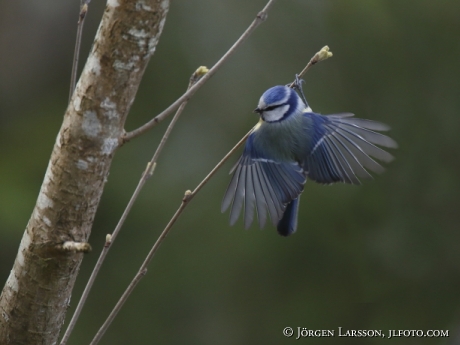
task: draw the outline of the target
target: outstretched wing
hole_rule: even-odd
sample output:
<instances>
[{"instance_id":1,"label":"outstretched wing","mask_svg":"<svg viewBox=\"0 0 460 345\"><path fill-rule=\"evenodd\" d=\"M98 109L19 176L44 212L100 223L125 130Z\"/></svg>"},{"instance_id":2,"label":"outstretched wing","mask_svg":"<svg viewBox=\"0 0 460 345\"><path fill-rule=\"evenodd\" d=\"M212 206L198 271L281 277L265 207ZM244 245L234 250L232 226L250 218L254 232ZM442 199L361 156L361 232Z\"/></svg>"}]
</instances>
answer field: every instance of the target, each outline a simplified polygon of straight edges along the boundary
<instances>
[{"instance_id":1,"label":"outstretched wing","mask_svg":"<svg viewBox=\"0 0 460 345\"><path fill-rule=\"evenodd\" d=\"M397 148L397 143L389 137L374 131L385 131L390 128L386 125L375 121L353 118L353 114L347 113L324 116L313 113L304 113L308 126L308 130L312 132L312 143L304 164L307 176L319 183L343 182L353 184L360 184L359 178L373 178L367 170L377 173L382 173L385 169L370 156L384 162L390 162L394 156L375 145L390 148Z\"/></svg>"},{"instance_id":2,"label":"outstretched wing","mask_svg":"<svg viewBox=\"0 0 460 345\"><path fill-rule=\"evenodd\" d=\"M254 218L254 209L256 209L260 227L264 227L267 217L267 210L274 225L281 219L287 204L301 193L306 180L303 168L296 162L280 162L269 159L266 155L262 154L263 150L256 148L254 144L254 136L252 133L247 140L243 154L233 169L233 175L222 202L221 209L223 213L231 204L230 223L232 226L238 219L244 203L244 220L246 229L250 226Z\"/></svg>"}]
</instances>

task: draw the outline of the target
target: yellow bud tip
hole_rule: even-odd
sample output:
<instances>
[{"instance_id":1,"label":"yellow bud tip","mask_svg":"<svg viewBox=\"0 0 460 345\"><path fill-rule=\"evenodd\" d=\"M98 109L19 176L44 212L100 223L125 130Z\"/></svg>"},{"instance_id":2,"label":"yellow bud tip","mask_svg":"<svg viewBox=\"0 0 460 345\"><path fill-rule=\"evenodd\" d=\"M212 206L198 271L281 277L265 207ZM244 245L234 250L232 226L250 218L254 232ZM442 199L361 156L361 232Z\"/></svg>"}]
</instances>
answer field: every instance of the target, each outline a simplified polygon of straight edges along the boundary
<instances>
[{"instance_id":1,"label":"yellow bud tip","mask_svg":"<svg viewBox=\"0 0 460 345\"><path fill-rule=\"evenodd\" d=\"M106 237L106 243L109 243L107 244L111 243L112 239L112 235L111 234L107 234Z\"/></svg>"},{"instance_id":2,"label":"yellow bud tip","mask_svg":"<svg viewBox=\"0 0 460 345\"><path fill-rule=\"evenodd\" d=\"M332 52L329 51L329 47L328 46L324 46L317 54L317 62L325 60L333 56Z\"/></svg>"},{"instance_id":3,"label":"yellow bud tip","mask_svg":"<svg viewBox=\"0 0 460 345\"><path fill-rule=\"evenodd\" d=\"M209 70L206 66L200 66L192 75L190 78L190 82L189 87L190 87L200 80Z\"/></svg>"},{"instance_id":4,"label":"yellow bud tip","mask_svg":"<svg viewBox=\"0 0 460 345\"><path fill-rule=\"evenodd\" d=\"M206 66L201 66L195 71L195 75L198 77L200 77L206 74L209 70Z\"/></svg>"}]
</instances>

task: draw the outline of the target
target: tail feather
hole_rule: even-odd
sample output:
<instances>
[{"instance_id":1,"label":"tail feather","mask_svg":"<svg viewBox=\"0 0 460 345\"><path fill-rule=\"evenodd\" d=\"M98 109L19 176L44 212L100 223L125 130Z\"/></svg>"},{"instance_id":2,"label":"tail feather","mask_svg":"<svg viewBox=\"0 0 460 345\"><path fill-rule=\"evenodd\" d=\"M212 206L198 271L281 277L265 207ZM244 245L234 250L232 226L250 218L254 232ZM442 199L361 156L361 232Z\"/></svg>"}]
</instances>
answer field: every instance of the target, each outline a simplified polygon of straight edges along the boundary
<instances>
[{"instance_id":1,"label":"tail feather","mask_svg":"<svg viewBox=\"0 0 460 345\"><path fill-rule=\"evenodd\" d=\"M296 231L297 227L298 209L300 196L291 201L287 206L282 218L278 223L277 227L278 233L282 236L288 236L292 234Z\"/></svg>"}]
</instances>

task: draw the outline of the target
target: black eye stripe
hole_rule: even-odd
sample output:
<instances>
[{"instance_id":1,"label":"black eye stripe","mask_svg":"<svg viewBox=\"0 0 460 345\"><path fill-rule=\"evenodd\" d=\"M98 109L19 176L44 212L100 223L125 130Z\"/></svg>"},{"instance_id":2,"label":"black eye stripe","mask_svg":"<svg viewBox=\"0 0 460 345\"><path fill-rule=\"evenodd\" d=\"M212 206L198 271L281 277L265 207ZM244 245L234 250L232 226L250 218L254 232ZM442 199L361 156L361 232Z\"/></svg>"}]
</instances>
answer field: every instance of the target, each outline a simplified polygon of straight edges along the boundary
<instances>
[{"instance_id":1,"label":"black eye stripe","mask_svg":"<svg viewBox=\"0 0 460 345\"><path fill-rule=\"evenodd\" d=\"M263 111L270 111L282 106L287 105L289 104L287 103L283 103L281 104L270 106L269 106L263 109Z\"/></svg>"}]
</instances>

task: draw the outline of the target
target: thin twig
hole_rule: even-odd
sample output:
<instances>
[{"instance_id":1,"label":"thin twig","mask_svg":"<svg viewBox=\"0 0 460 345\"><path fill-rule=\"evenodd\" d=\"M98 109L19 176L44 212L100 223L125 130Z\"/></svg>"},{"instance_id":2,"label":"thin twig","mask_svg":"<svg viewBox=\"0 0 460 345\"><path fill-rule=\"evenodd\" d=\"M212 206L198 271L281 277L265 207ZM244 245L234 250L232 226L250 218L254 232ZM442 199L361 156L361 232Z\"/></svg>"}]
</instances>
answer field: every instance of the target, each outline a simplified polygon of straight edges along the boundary
<instances>
[{"instance_id":1,"label":"thin twig","mask_svg":"<svg viewBox=\"0 0 460 345\"><path fill-rule=\"evenodd\" d=\"M253 131L255 127L254 127L238 142L197 186L193 191L187 190L184 195L181 204L162 232L149 252L139 270L109 315L104 323L98 331L89 345L94 345L98 344L100 340L105 333L112 322L140 281L146 275L148 266L158 249L185 208L193 198L212 177L218 170L229 158L246 140ZM332 54L327 46L325 46L312 58L304 69L299 75L299 77L304 75L308 71L311 66L332 56ZM295 82L293 82L289 87L293 87Z\"/></svg>"},{"instance_id":2,"label":"thin twig","mask_svg":"<svg viewBox=\"0 0 460 345\"><path fill-rule=\"evenodd\" d=\"M180 206L160 235L148 254L139 270L121 297L112 311L91 342L90 345L96 345L100 340L134 289L147 272L147 267L170 230L188 204L192 199L218 170L241 145L242 145L253 130L252 128L229 152L200 183L193 191L186 191L183 198Z\"/></svg>"},{"instance_id":3,"label":"thin twig","mask_svg":"<svg viewBox=\"0 0 460 345\"><path fill-rule=\"evenodd\" d=\"M315 64L319 62L327 59L333 56L332 52L329 51L329 46L325 46L313 56L303 70L298 74L298 78L301 79L304 74ZM288 86L292 89L295 85L295 81Z\"/></svg>"},{"instance_id":4,"label":"thin twig","mask_svg":"<svg viewBox=\"0 0 460 345\"><path fill-rule=\"evenodd\" d=\"M67 342L70 336L81 313L81 311L86 301L94 282L97 275L108 252L110 248L111 242L111 235L106 235L106 241L96 264L89 279L75 311L72 317L61 341L59 345L65 345Z\"/></svg>"},{"instance_id":5,"label":"thin twig","mask_svg":"<svg viewBox=\"0 0 460 345\"><path fill-rule=\"evenodd\" d=\"M77 76L79 58L82 36L83 28L86 15L88 11L88 5L90 0L82 1L81 9L79 15L79 19L77 29L77 33L73 60L71 76L69 96L69 102L71 98L75 89Z\"/></svg>"},{"instance_id":6,"label":"thin twig","mask_svg":"<svg viewBox=\"0 0 460 345\"><path fill-rule=\"evenodd\" d=\"M267 19L269 9L273 4L275 0L269 0L265 7L258 14L246 31L242 35L222 57L209 71L204 77L160 114L142 126L132 131L126 133L122 139L122 144L144 133L162 121L169 115L182 103L189 100L204 83L215 74L215 73L221 66L241 45L263 21Z\"/></svg>"},{"instance_id":7,"label":"thin twig","mask_svg":"<svg viewBox=\"0 0 460 345\"><path fill-rule=\"evenodd\" d=\"M173 128L184 108L187 102L184 102L179 108L174 116L152 158L147 165L135 190L118 223L112 234L107 235L105 244L86 286L71 320L61 341L60 345L65 345L69 338L81 313L82 308L86 302L87 298L111 245L115 240L139 194L146 182L153 174L160 154ZM208 70L207 68L202 66L195 71L190 79L188 88L192 87Z\"/></svg>"},{"instance_id":8,"label":"thin twig","mask_svg":"<svg viewBox=\"0 0 460 345\"><path fill-rule=\"evenodd\" d=\"M193 83L189 83L190 89L165 110L145 125L133 131L128 133L121 139L123 143L142 134L160 122L176 109L180 106L176 114L181 113L186 103L193 95L218 69L238 48L267 17L268 11L273 4L275 0L269 0L264 8L256 17L249 27L243 34L215 65L201 78ZM65 345L69 336L72 331L86 301L87 297L102 264L108 252L111 243L116 237L132 207L140 191L148 178L152 175L156 165L156 160L165 142L163 138L152 160L148 165L142 176L136 189L112 235L110 244L107 242L102 251L85 289L62 341L60 345ZM176 121L172 119L172 125Z\"/></svg>"}]
</instances>

